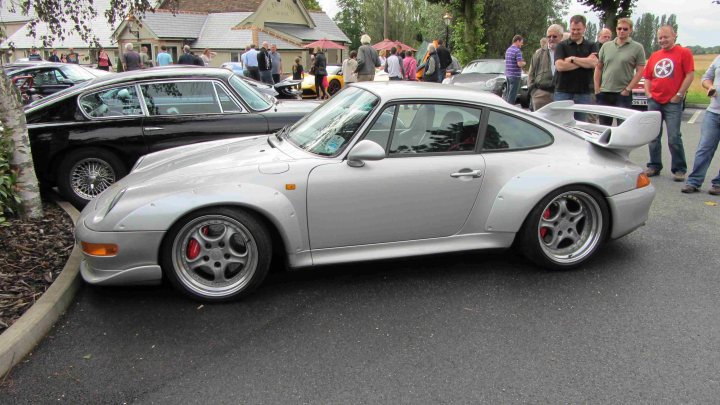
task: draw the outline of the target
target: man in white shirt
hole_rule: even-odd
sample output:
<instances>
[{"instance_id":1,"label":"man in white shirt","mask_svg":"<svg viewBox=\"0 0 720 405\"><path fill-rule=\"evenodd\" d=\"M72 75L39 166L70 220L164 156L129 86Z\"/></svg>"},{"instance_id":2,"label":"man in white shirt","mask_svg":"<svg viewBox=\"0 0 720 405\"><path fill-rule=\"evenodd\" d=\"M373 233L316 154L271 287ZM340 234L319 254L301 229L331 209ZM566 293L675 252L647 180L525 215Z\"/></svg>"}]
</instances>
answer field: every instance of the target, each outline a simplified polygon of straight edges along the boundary
<instances>
[{"instance_id":1,"label":"man in white shirt","mask_svg":"<svg viewBox=\"0 0 720 405\"><path fill-rule=\"evenodd\" d=\"M402 66L402 62L397 54L397 50L396 47L391 47L391 55L387 58L386 63L386 70L388 74L390 80L404 80L404 75Z\"/></svg>"}]
</instances>

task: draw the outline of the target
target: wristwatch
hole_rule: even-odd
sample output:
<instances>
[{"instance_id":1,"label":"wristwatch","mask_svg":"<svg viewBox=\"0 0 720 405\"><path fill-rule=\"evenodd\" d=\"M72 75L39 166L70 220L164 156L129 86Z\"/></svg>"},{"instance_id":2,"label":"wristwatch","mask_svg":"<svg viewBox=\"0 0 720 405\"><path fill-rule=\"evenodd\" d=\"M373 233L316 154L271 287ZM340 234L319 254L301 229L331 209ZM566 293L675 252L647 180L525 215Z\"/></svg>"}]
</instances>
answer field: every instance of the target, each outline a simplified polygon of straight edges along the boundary
<instances>
[{"instance_id":1,"label":"wristwatch","mask_svg":"<svg viewBox=\"0 0 720 405\"><path fill-rule=\"evenodd\" d=\"M575 62L575 57L573 56L570 57L570 62L574 64Z\"/></svg>"},{"instance_id":2,"label":"wristwatch","mask_svg":"<svg viewBox=\"0 0 720 405\"><path fill-rule=\"evenodd\" d=\"M677 96L681 98L685 97L684 96L684 93L679 92L675 94L677 95Z\"/></svg>"}]
</instances>

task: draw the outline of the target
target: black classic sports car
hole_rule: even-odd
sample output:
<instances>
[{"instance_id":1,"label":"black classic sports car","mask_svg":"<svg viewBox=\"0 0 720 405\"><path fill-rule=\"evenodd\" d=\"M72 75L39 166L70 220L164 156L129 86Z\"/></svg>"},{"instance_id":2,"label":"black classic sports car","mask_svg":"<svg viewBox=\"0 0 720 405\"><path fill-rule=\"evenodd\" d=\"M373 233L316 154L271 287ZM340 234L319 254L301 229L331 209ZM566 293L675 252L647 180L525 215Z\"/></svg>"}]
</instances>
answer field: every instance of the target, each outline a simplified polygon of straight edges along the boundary
<instances>
[{"instance_id":1,"label":"black classic sports car","mask_svg":"<svg viewBox=\"0 0 720 405\"><path fill-rule=\"evenodd\" d=\"M29 134L35 167L42 189L57 186L61 195L80 208L127 173L142 155L177 146L224 138L272 133L297 121L317 106L317 103L304 101L280 101L262 94L226 69L177 67L172 69L150 69L109 75L85 82L32 103L25 108Z\"/></svg>"},{"instance_id":2,"label":"black classic sports car","mask_svg":"<svg viewBox=\"0 0 720 405\"><path fill-rule=\"evenodd\" d=\"M460 73L452 76L443 81L444 84L451 84L463 86L477 90L491 92L503 98L507 90L507 79L505 75L505 61L502 59L481 59L471 61L462 69ZM521 78L521 87L518 92L517 101L522 107L527 108L530 102L527 84L527 74L523 72Z\"/></svg>"}]
</instances>

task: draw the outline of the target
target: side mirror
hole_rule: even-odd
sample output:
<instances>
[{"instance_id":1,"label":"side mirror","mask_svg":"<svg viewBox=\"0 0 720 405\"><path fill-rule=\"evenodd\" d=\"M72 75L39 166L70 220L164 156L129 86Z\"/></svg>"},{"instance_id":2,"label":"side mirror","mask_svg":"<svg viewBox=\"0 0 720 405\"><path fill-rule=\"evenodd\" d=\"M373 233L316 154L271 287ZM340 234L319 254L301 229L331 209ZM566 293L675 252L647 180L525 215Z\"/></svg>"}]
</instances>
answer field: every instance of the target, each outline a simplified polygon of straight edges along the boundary
<instances>
[{"instance_id":1,"label":"side mirror","mask_svg":"<svg viewBox=\"0 0 720 405\"><path fill-rule=\"evenodd\" d=\"M349 153L347 164L352 167L362 167L365 165L364 161L375 161L384 159L386 156L385 150L381 146L374 142L369 140L362 140L355 145Z\"/></svg>"}]
</instances>

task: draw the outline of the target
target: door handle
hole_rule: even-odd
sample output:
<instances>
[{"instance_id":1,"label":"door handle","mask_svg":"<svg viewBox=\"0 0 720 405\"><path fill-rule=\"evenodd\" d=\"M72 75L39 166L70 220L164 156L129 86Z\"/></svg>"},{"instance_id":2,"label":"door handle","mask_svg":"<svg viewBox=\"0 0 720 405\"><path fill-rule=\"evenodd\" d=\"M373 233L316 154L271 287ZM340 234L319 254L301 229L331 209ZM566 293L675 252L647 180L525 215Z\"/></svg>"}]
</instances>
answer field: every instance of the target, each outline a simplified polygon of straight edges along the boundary
<instances>
[{"instance_id":1,"label":"door handle","mask_svg":"<svg viewBox=\"0 0 720 405\"><path fill-rule=\"evenodd\" d=\"M482 176L482 171L480 170L463 169L458 172L454 173L453 172L450 176L454 178L457 178L470 176L474 178L478 178Z\"/></svg>"},{"instance_id":2,"label":"door handle","mask_svg":"<svg viewBox=\"0 0 720 405\"><path fill-rule=\"evenodd\" d=\"M159 127L143 127L144 131L149 131L147 132L153 131L162 130L165 128Z\"/></svg>"}]
</instances>

